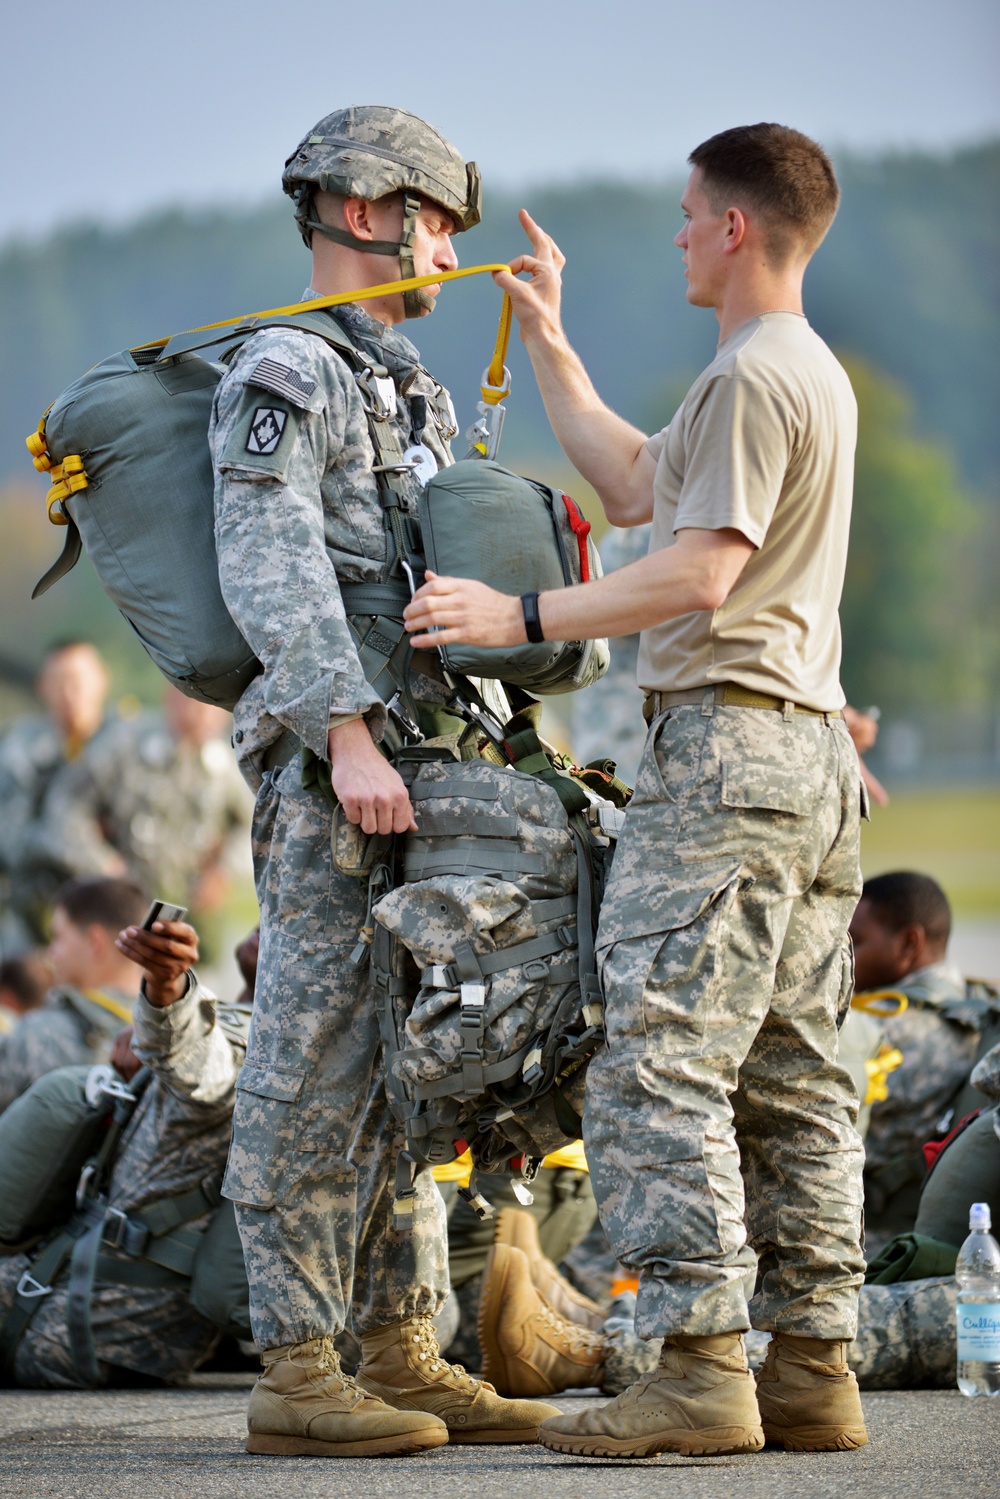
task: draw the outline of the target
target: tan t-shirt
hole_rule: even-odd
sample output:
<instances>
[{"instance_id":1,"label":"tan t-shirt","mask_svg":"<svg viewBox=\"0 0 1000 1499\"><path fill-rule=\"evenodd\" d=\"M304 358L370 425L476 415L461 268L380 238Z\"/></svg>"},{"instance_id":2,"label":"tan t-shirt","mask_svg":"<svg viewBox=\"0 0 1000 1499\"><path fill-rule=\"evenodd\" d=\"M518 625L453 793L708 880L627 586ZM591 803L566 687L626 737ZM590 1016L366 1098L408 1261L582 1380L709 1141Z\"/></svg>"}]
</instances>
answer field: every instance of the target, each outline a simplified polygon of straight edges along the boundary
<instances>
[{"instance_id":1,"label":"tan t-shirt","mask_svg":"<svg viewBox=\"0 0 1000 1499\"><path fill-rule=\"evenodd\" d=\"M670 425L646 444L657 462L650 552L675 544L678 530L736 528L756 547L727 600L717 610L690 613L648 629L641 634L637 676L643 690L675 691L729 681L823 711L841 707L845 700L839 679L841 640L838 613L846 564L857 426L856 402L846 372L804 318L793 313L773 312L750 319L721 344L715 360L694 383Z\"/></svg>"}]
</instances>

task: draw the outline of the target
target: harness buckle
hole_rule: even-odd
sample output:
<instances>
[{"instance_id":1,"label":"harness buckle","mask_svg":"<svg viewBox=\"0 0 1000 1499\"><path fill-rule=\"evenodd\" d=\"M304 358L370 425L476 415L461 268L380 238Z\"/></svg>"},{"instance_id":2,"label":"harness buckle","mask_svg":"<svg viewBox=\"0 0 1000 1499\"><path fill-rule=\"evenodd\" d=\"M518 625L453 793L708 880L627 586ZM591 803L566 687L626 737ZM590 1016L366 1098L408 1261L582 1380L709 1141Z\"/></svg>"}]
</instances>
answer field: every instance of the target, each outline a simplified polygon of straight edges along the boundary
<instances>
[{"instance_id":1,"label":"harness buckle","mask_svg":"<svg viewBox=\"0 0 1000 1499\"><path fill-rule=\"evenodd\" d=\"M40 1298L51 1293L54 1287L50 1285L43 1285L32 1276L30 1272L26 1270L19 1279L16 1289L17 1294L26 1299Z\"/></svg>"},{"instance_id":2,"label":"harness buckle","mask_svg":"<svg viewBox=\"0 0 1000 1499\"><path fill-rule=\"evenodd\" d=\"M123 1247L129 1225L128 1217L122 1210L108 1207L106 1211L105 1220L102 1232L102 1241L115 1249Z\"/></svg>"},{"instance_id":3,"label":"harness buckle","mask_svg":"<svg viewBox=\"0 0 1000 1499\"><path fill-rule=\"evenodd\" d=\"M476 408L478 414L477 421L464 433L469 445L468 457L495 460L499 448L505 416L505 406L498 404L489 404L485 401L480 401ZM508 372L506 381L508 389L510 377Z\"/></svg>"},{"instance_id":4,"label":"harness buckle","mask_svg":"<svg viewBox=\"0 0 1000 1499\"><path fill-rule=\"evenodd\" d=\"M78 1210L83 1208L88 1196L88 1190L96 1172L96 1165L92 1163L83 1167L79 1178L75 1196L75 1205Z\"/></svg>"},{"instance_id":5,"label":"harness buckle","mask_svg":"<svg viewBox=\"0 0 1000 1499\"><path fill-rule=\"evenodd\" d=\"M392 379L386 375L380 376L376 375L370 366L356 375L356 382L367 401L365 405L366 413L384 421L394 416L396 409L396 388Z\"/></svg>"},{"instance_id":6,"label":"harness buckle","mask_svg":"<svg viewBox=\"0 0 1000 1499\"><path fill-rule=\"evenodd\" d=\"M422 741L424 737L418 725L413 719L403 705L401 691L397 690L393 696L386 704L386 712L393 716L411 738Z\"/></svg>"},{"instance_id":7,"label":"harness buckle","mask_svg":"<svg viewBox=\"0 0 1000 1499\"><path fill-rule=\"evenodd\" d=\"M134 1102L135 1096L125 1083L117 1076L110 1064L102 1063L91 1068L87 1076L85 1086L85 1096L87 1104L94 1109L101 1107L102 1098L108 1098L130 1102Z\"/></svg>"}]
</instances>

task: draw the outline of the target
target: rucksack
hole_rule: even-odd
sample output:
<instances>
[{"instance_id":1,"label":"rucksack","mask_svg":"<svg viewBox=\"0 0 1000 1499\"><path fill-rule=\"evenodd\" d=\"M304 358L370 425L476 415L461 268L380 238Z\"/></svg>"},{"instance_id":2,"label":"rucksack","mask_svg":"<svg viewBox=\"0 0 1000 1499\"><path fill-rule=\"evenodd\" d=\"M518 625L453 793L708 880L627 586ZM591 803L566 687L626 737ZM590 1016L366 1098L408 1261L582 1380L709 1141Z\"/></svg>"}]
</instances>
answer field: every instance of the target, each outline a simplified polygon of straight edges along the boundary
<instances>
[{"instance_id":1,"label":"rucksack","mask_svg":"<svg viewBox=\"0 0 1000 1499\"><path fill-rule=\"evenodd\" d=\"M399 1228L408 1225L417 1171L446 1163L470 1149L476 1174L463 1194L483 1216L490 1211L477 1186L479 1173L512 1173L530 1181L545 1155L579 1136L586 1066L603 1042L603 1016L593 947L597 916L628 794L609 761L580 771L539 739L534 709L521 709L478 757L460 758L461 746L425 744L402 749L393 761L409 788L419 832L379 841L369 870L371 919L352 961L369 964L381 1032L389 1103L407 1138L396 1164L395 1219Z\"/></svg>"},{"instance_id":2,"label":"rucksack","mask_svg":"<svg viewBox=\"0 0 1000 1499\"><path fill-rule=\"evenodd\" d=\"M320 337L341 355L361 382L390 543L389 564L381 584L341 586L359 641L371 635L373 649L391 640L399 661L395 677L404 676L408 650L399 618L408 597L399 558L420 572L421 538L406 533L394 497L403 453L386 447L392 433L377 405L387 371L357 349L328 308L357 298L357 292L292 305L117 353L85 373L57 398L27 441L36 466L53 480L48 499L49 520L68 529L62 555L33 589L36 598L73 568L85 548L105 589L161 672L180 690L203 701L232 709L261 666L226 608L222 595L214 540L213 471L207 436L215 390L234 354L248 337L268 327L293 327ZM461 508L464 546L456 565L519 594L599 576L599 560L578 510L554 491L486 464L499 487L493 514L505 516L508 566L496 551L496 536L468 523L486 512L481 458L456 464L425 509L428 554L446 565L447 539L435 516ZM578 642L514 649L509 658L493 652L489 674L536 691L568 691L587 684L608 668L607 643ZM517 555L512 506L532 537L532 548ZM442 281L499 267L475 267L440 275ZM220 357L213 362L198 351L215 345Z\"/></svg>"},{"instance_id":3,"label":"rucksack","mask_svg":"<svg viewBox=\"0 0 1000 1499\"><path fill-rule=\"evenodd\" d=\"M121 1141L153 1074L145 1067L127 1085L105 1064L94 1067L64 1067L42 1076L0 1116L0 1253L33 1252L32 1263L19 1280L12 1307L0 1331L0 1382L14 1383L17 1348L43 1298L68 1275L67 1320L71 1353L82 1384L96 1386L101 1382L90 1323L90 1295L95 1280L144 1287L184 1287L195 1310L223 1331L242 1338L250 1337L249 1294L233 1205L221 1197L221 1181L208 1180L183 1193L153 1201L128 1215L108 1205L107 1190ZM203 1231L186 1226L210 1211L212 1216ZM124 1254L107 1254L107 1245Z\"/></svg>"}]
</instances>

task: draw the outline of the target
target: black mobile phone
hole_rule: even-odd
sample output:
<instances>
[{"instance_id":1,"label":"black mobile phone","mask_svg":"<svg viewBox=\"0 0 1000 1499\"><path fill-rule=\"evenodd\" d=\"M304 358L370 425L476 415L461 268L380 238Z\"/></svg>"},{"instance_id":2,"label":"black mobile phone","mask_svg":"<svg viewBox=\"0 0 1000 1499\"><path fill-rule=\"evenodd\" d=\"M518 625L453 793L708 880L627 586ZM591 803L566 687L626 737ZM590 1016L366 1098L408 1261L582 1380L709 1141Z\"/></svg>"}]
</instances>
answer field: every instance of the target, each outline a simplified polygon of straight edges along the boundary
<instances>
[{"instance_id":1,"label":"black mobile phone","mask_svg":"<svg viewBox=\"0 0 1000 1499\"><path fill-rule=\"evenodd\" d=\"M158 921L171 922L183 920L187 913L186 907L159 900L153 900L146 913L141 924L141 930L151 930L154 923Z\"/></svg>"}]
</instances>

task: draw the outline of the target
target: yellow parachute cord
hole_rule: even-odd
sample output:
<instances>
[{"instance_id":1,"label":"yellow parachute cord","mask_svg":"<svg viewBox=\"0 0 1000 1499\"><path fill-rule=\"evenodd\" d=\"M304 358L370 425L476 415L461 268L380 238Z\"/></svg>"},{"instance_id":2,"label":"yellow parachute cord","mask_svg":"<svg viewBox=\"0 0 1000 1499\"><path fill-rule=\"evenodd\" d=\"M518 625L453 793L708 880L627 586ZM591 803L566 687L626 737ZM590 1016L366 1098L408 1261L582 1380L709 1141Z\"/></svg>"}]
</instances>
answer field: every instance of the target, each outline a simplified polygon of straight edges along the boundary
<instances>
[{"instance_id":1,"label":"yellow parachute cord","mask_svg":"<svg viewBox=\"0 0 1000 1499\"><path fill-rule=\"evenodd\" d=\"M178 336L235 326L258 319L295 314L305 311L313 311L354 302L365 301L480 274L509 270L507 263L491 263L399 280L328 296L315 298L199 326L185 331ZM511 316L509 298L505 297L491 371L496 365L499 354L501 368L509 336ZM132 347L139 350L165 347L170 341L170 336Z\"/></svg>"},{"instance_id":2,"label":"yellow parachute cord","mask_svg":"<svg viewBox=\"0 0 1000 1499\"><path fill-rule=\"evenodd\" d=\"M132 1010L100 990L92 989L87 989L82 991L86 999L121 1020L125 1025L132 1021Z\"/></svg>"},{"instance_id":3,"label":"yellow parachute cord","mask_svg":"<svg viewBox=\"0 0 1000 1499\"><path fill-rule=\"evenodd\" d=\"M132 347L133 352L166 347L173 338L201 332L210 332L269 318L325 309L329 307L373 299L477 275L511 270L507 263L489 263L395 281L268 309L211 323ZM88 487L89 480L79 455L70 455L56 466L48 452L45 434L47 409L36 430L25 439L36 469L47 474L53 482L47 496L49 520L56 525L70 524L61 502L71 494ZM512 323L512 308L509 296L504 294L494 351L481 388L484 400L493 406L505 399L510 390L510 379L505 363Z\"/></svg>"},{"instance_id":4,"label":"yellow parachute cord","mask_svg":"<svg viewBox=\"0 0 1000 1499\"><path fill-rule=\"evenodd\" d=\"M892 989L883 989L857 992L851 1000L851 1007L858 1010L884 1019L893 1018L901 1014L907 1009L909 1001L907 995L901 991Z\"/></svg>"},{"instance_id":5,"label":"yellow parachute cord","mask_svg":"<svg viewBox=\"0 0 1000 1499\"><path fill-rule=\"evenodd\" d=\"M903 1064L903 1053L897 1048L892 1047L883 1042L875 1056L864 1061L868 1080L866 1094L863 1101L865 1105L885 1101L888 1097L887 1075Z\"/></svg>"}]
</instances>

